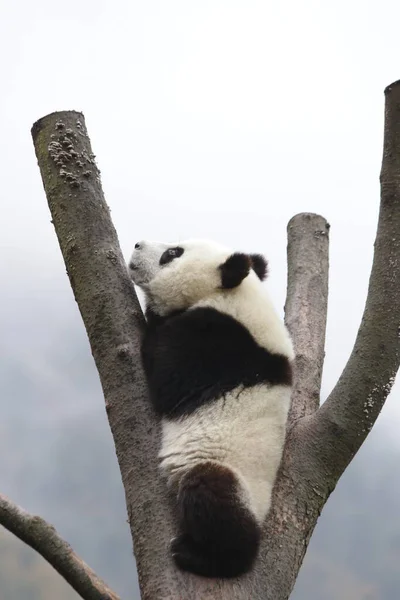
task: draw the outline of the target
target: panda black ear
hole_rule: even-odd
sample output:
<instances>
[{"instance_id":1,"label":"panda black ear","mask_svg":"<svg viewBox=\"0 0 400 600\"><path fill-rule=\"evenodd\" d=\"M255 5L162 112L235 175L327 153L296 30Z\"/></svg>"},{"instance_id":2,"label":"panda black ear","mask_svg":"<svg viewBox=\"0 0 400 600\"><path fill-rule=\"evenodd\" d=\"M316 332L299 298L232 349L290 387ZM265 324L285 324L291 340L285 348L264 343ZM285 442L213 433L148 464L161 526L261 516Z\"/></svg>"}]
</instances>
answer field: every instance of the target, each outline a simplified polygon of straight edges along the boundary
<instances>
[{"instance_id":1,"label":"panda black ear","mask_svg":"<svg viewBox=\"0 0 400 600\"><path fill-rule=\"evenodd\" d=\"M226 289L230 289L238 286L249 273L252 265L250 256L243 253L234 253L220 266L222 287Z\"/></svg>"},{"instance_id":2,"label":"panda black ear","mask_svg":"<svg viewBox=\"0 0 400 600\"><path fill-rule=\"evenodd\" d=\"M261 281L265 280L268 274L268 262L264 256L260 254L251 254L250 257L251 261L251 265L253 269Z\"/></svg>"}]
</instances>

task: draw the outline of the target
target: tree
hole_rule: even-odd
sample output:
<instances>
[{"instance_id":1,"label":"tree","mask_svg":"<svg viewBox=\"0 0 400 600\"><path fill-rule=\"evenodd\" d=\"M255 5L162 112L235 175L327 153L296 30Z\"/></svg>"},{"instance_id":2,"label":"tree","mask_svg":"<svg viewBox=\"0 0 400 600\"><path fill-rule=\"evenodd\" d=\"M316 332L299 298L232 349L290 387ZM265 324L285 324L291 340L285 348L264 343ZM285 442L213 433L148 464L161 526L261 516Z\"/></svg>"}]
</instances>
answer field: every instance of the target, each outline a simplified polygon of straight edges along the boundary
<instances>
[{"instance_id":1,"label":"tree","mask_svg":"<svg viewBox=\"0 0 400 600\"><path fill-rule=\"evenodd\" d=\"M76 112L52 113L33 125L32 134L45 191L72 288L85 325L104 392L105 402L126 495L126 502L143 600L177 599L206 600L286 600L290 594L321 510L340 477L369 433L391 389L399 366L400 348L400 82L396 82L385 89L385 121L380 210L373 262L365 308L353 350L337 383L326 401L318 406L323 363L328 290L328 250L329 226L323 217L313 214L298 214L288 223L288 290L284 315L296 348L295 381L284 455L275 488L272 508L265 524L261 552L253 572L237 581L208 580L183 573L175 569L167 551L169 541L173 535L173 518L157 469L158 425L151 411L140 356L140 341L146 325L124 262L103 194L83 115ZM4 496L0 496L0 523L42 554L85 600L117 600L117 596L79 559L48 523L24 512Z\"/></svg>"}]
</instances>

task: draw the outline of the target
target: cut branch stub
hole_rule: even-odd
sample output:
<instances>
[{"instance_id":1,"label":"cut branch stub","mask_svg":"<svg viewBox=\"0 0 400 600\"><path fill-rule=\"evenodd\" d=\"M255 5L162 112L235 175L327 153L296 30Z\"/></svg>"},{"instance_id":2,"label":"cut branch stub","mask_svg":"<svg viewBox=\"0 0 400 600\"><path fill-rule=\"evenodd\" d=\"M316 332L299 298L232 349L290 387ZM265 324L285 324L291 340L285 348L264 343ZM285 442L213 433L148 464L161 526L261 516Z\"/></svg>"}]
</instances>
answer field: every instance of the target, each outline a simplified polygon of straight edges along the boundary
<instances>
[{"instance_id":1,"label":"cut branch stub","mask_svg":"<svg viewBox=\"0 0 400 600\"><path fill-rule=\"evenodd\" d=\"M295 382L289 419L290 423L317 410L319 403L324 354L328 296L329 260L329 225L323 217L316 214L302 213L295 216L289 221L287 229L288 235L288 275L287 298L285 309L285 320L293 340L296 354L295 365Z\"/></svg>"}]
</instances>

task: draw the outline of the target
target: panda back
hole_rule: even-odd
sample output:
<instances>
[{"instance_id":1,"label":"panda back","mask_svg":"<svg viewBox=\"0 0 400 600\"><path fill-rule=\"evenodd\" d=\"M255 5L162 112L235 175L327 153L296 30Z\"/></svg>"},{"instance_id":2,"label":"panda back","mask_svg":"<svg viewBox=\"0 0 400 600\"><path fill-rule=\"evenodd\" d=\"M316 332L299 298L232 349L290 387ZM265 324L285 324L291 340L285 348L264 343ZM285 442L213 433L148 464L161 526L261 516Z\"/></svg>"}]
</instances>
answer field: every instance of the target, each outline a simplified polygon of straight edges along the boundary
<instances>
[{"instance_id":1,"label":"panda back","mask_svg":"<svg viewBox=\"0 0 400 600\"><path fill-rule=\"evenodd\" d=\"M291 387L292 373L290 359L283 354L275 353L260 345L246 326L233 316L211 306L199 306L176 315L149 329L142 348L145 368L148 376L151 397L155 409L159 416L176 419L193 414L199 408L217 401L233 390L251 388L259 385Z\"/></svg>"}]
</instances>

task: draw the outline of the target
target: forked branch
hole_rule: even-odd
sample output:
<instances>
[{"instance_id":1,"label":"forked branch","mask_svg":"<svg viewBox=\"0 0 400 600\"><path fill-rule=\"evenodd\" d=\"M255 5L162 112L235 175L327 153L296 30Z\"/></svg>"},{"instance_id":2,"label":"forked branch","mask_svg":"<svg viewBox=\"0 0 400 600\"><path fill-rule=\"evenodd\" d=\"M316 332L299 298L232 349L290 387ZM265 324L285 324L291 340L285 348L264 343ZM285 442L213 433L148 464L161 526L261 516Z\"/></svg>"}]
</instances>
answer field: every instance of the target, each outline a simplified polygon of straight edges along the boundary
<instances>
[{"instance_id":1,"label":"forked branch","mask_svg":"<svg viewBox=\"0 0 400 600\"><path fill-rule=\"evenodd\" d=\"M84 600L119 600L119 598L92 570L82 559L77 556L68 543L61 538L53 526L40 517L30 514L12 502L5 496L0 493L0 523L21 540L34 549L53 566Z\"/></svg>"},{"instance_id":2,"label":"forked branch","mask_svg":"<svg viewBox=\"0 0 400 600\"><path fill-rule=\"evenodd\" d=\"M382 173L382 198L374 261L365 311L353 352L339 382L322 408L318 409L324 351L328 282L328 225L319 215L296 215L288 225L288 297L286 305L286 321L294 340L297 356L295 367L295 385L288 437L280 472L275 488L273 505L267 521L259 559L253 572L239 581L209 581L176 571L166 548L174 532L170 509L157 470L158 426L150 411L139 349L144 320L125 266L104 198L82 114L70 112L48 115L33 126L32 133L42 177L58 238L70 279L85 325L102 384L124 486L143 600L170 600L177 598L196 600L286 600L290 594L318 516L336 481L364 439L382 407L399 366L400 281L400 84L395 84L386 90L385 146Z\"/></svg>"}]
</instances>

